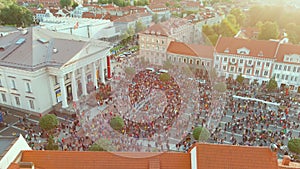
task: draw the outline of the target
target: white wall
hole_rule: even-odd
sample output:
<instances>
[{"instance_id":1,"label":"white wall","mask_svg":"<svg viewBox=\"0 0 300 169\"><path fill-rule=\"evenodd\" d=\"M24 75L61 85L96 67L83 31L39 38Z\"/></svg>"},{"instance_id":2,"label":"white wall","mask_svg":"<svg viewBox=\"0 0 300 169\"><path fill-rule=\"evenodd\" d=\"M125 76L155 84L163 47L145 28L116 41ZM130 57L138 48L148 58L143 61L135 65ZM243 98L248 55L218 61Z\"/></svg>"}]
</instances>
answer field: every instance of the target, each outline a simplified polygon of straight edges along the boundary
<instances>
[{"instance_id":1,"label":"white wall","mask_svg":"<svg viewBox=\"0 0 300 169\"><path fill-rule=\"evenodd\" d=\"M0 161L0 169L4 169L8 168L8 167L19 154L22 150L31 150L31 149L25 140L22 135L20 135L16 142L15 142L9 150Z\"/></svg>"}]
</instances>

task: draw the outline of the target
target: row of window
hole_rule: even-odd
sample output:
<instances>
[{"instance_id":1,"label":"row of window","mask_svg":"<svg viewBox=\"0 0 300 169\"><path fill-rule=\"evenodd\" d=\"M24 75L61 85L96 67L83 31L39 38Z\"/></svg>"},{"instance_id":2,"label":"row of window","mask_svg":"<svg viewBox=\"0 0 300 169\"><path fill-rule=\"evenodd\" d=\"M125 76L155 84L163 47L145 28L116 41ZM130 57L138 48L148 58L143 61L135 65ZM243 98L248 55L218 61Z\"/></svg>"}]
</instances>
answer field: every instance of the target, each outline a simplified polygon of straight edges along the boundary
<instances>
[{"instance_id":1,"label":"row of window","mask_svg":"<svg viewBox=\"0 0 300 169\"><path fill-rule=\"evenodd\" d=\"M14 101L15 106L20 107L21 107L20 97L18 96L11 96L14 98L12 98ZM35 108L34 104L34 100L32 99L28 99L27 102L28 100L28 105L30 109L34 110ZM7 97L5 93L1 93L1 95L2 103L6 104L7 102Z\"/></svg>"},{"instance_id":2,"label":"row of window","mask_svg":"<svg viewBox=\"0 0 300 169\"><path fill-rule=\"evenodd\" d=\"M196 62L192 60L194 59L182 58L180 57L176 58L178 57L173 57L172 61L173 60L174 62L178 62L176 61L190 64L193 64L205 66L210 66L210 62L206 62L205 64L205 61L196 60ZM171 57L168 58L171 59Z\"/></svg>"},{"instance_id":3,"label":"row of window","mask_svg":"<svg viewBox=\"0 0 300 169\"><path fill-rule=\"evenodd\" d=\"M297 71L298 74L300 71L300 67L296 68L298 67L293 66L289 66L285 65L286 66L275 64L275 68L273 69L278 70L289 71L293 70L291 71L295 72Z\"/></svg>"},{"instance_id":4,"label":"row of window","mask_svg":"<svg viewBox=\"0 0 300 169\"><path fill-rule=\"evenodd\" d=\"M146 39L147 42L151 41L152 43L156 42L158 44L163 44L161 45L165 44L165 41L163 40L159 40L155 38L151 38L150 40L150 38L146 38L142 37L141 39L143 43Z\"/></svg>"},{"instance_id":5,"label":"row of window","mask_svg":"<svg viewBox=\"0 0 300 169\"><path fill-rule=\"evenodd\" d=\"M14 90L18 90L18 88L16 84L16 82L14 78L11 78L10 81L10 88ZM31 87L30 82L26 80L25 83L25 91L28 93L32 93L32 91ZM2 79L0 79L0 87L4 87L3 84Z\"/></svg>"},{"instance_id":6,"label":"row of window","mask_svg":"<svg viewBox=\"0 0 300 169\"><path fill-rule=\"evenodd\" d=\"M254 63L253 60L245 60L245 63L244 60L242 59L231 58L230 61L230 62L234 64L238 61L240 65L241 64L247 63L245 64L252 65ZM256 65L258 66L262 66L262 62L260 61L256 61ZM223 57L223 61L221 62L228 62L228 58L227 57ZM269 61L268 63L267 61L265 64L265 67L269 67L270 65ZM216 59L216 61L219 61L220 60L219 56L217 56Z\"/></svg>"},{"instance_id":7,"label":"row of window","mask_svg":"<svg viewBox=\"0 0 300 169\"><path fill-rule=\"evenodd\" d=\"M232 73L236 73L236 67L234 66L230 66L229 68L229 72ZM252 68L246 68L245 74L251 75L252 73ZM237 72L238 73L242 73L243 75L244 68L242 67L238 67ZM267 76L269 75L269 71L268 70L264 70L263 72L263 76ZM260 70L255 70L254 75L256 76L260 76ZM222 69L223 71L227 71L227 65L223 65ZM217 70L218 69L218 65L216 65Z\"/></svg>"},{"instance_id":8,"label":"row of window","mask_svg":"<svg viewBox=\"0 0 300 169\"><path fill-rule=\"evenodd\" d=\"M298 78L297 76L292 76L281 74L274 74L277 80L278 79L290 81L294 81L297 82Z\"/></svg>"}]
</instances>

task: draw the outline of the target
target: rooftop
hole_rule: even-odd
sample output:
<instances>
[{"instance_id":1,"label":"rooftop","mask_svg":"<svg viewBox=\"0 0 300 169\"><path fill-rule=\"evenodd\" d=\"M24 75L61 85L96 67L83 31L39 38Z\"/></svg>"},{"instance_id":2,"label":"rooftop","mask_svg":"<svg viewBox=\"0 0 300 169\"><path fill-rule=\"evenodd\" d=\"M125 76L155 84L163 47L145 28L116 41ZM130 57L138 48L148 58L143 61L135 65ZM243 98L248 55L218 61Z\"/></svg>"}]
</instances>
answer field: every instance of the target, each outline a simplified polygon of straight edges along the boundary
<instances>
[{"instance_id":1,"label":"rooftop","mask_svg":"<svg viewBox=\"0 0 300 169\"><path fill-rule=\"evenodd\" d=\"M6 153L12 145L17 139L19 137L11 136L0 136L0 161L2 158Z\"/></svg>"}]
</instances>

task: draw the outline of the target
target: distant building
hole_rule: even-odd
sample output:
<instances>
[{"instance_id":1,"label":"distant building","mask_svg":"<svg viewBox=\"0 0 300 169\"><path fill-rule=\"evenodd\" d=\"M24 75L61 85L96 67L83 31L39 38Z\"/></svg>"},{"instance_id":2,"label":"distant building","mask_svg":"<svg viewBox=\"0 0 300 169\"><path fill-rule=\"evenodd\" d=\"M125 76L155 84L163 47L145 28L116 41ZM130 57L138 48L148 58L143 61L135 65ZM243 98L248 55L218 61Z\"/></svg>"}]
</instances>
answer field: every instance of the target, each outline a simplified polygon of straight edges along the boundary
<instances>
[{"instance_id":1,"label":"distant building","mask_svg":"<svg viewBox=\"0 0 300 169\"><path fill-rule=\"evenodd\" d=\"M157 4L151 3L153 4L151 4L147 6L146 5L146 9L153 15L156 14L158 16L158 20L160 20L164 17L167 21L171 16L171 13L167 6L166 5L161 3Z\"/></svg>"},{"instance_id":2,"label":"distant building","mask_svg":"<svg viewBox=\"0 0 300 169\"><path fill-rule=\"evenodd\" d=\"M35 27L28 30L20 31L0 38L0 104L1 106L24 110L28 112L43 113L52 110L53 106L61 103L62 108L67 108L73 101L77 101L80 96L84 96L97 88L99 83L105 83L105 76L107 72L107 57L110 53L111 45L106 42L55 32L40 28Z\"/></svg>"}]
</instances>

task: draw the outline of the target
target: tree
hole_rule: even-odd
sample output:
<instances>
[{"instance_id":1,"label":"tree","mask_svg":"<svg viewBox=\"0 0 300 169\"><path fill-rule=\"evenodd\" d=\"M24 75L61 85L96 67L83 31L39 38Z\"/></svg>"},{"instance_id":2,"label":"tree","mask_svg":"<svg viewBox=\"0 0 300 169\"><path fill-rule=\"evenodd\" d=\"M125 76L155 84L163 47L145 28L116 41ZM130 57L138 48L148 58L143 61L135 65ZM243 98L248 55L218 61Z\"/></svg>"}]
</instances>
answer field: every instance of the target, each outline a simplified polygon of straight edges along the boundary
<instances>
[{"instance_id":1,"label":"tree","mask_svg":"<svg viewBox=\"0 0 300 169\"><path fill-rule=\"evenodd\" d=\"M240 84L242 84L244 80L244 76L243 78L242 74L239 74L236 79L236 81Z\"/></svg>"},{"instance_id":2,"label":"tree","mask_svg":"<svg viewBox=\"0 0 300 169\"><path fill-rule=\"evenodd\" d=\"M115 116L117 117L113 117L110 121L110 125L113 129L118 131L121 132L125 124L124 125L124 120L119 116Z\"/></svg>"},{"instance_id":3,"label":"tree","mask_svg":"<svg viewBox=\"0 0 300 169\"><path fill-rule=\"evenodd\" d=\"M246 17L244 13L238 8L233 8L230 12L230 14L234 15L236 19L237 24L240 26L244 25L244 24Z\"/></svg>"},{"instance_id":4,"label":"tree","mask_svg":"<svg viewBox=\"0 0 300 169\"><path fill-rule=\"evenodd\" d=\"M55 128L56 128L56 127L59 123L58 119L57 118L54 114L49 114L42 116L39 121L39 124L41 128L47 131L49 131Z\"/></svg>"},{"instance_id":5,"label":"tree","mask_svg":"<svg viewBox=\"0 0 300 169\"><path fill-rule=\"evenodd\" d=\"M279 35L279 31L277 23L268 21L266 22L261 26L259 36L258 34L258 39L262 40L277 39Z\"/></svg>"},{"instance_id":6,"label":"tree","mask_svg":"<svg viewBox=\"0 0 300 169\"><path fill-rule=\"evenodd\" d=\"M216 84L213 86L213 89L221 93L224 93L226 91L227 87L225 83L224 82L220 82Z\"/></svg>"},{"instance_id":7,"label":"tree","mask_svg":"<svg viewBox=\"0 0 300 169\"><path fill-rule=\"evenodd\" d=\"M75 9L79 4L73 0L72 4L72 8Z\"/></svg>"},{"instance_id":8,"label":"tree","mask_svg":"<svg viewBox=\"0 0 300 169\"><path fill-rule=\"evenodd\" d=\"M59 147L57 143L55 143L53 136L49 136L49 138L47 140L47 144L45 148L47 150L58 150Z\"/></svg>"},{"instance_id":9,"label":"tree","mask_svg":"<svg viewBox=\"0 0 300 169\"><path fill-rule=\"evenodd\" d=\"M68 7L72 5L72 0L60 0L60 4L61 8Z\"/></svg>"},{"instance_id":10,"label":"tree","mask_svg":"<svg viewBox=\"0 0 300 169\"><path fill-rule=\"evenodd\" d=\"M169 73L161 73L159 77L159 78L162 82L166 82L170 80L171 79L171 75L170 77Z\"/></svg>"},{"instance_id":11,"label":"tree","mask_svg":"<svg viewBox=\"0 0 300 169\"><path fill-rule=\"evenodd\" d=\"M152 15L152 20L154 23L158 23L159 21L158 14L156 13Z\"/></svg>"},{"instance_id":12,"label":"tree","mask_svg":"<svg viewBox=\"0 0 300 169\"><path fill-rule=\"evenodd\" d=\"M25 27L30 26L33 22L33 16L32 14L27 8L19 6L16 4L12 4L10 5L5 7L0 10L0 24L16 25L14 26L21 27L19 26Z\"/></svg>"},{"instance_id":13,"label":"tree","mask_svg":"<svg viewBox=\"0 0 300 169\"><path fill-rule=\"evenodd\" d=\"M195 140L201 141L203 142L207 141L208 137L209 139L210 134L208 130L204 127L199 126L195 128L194 128L193 132L193 136Z\"/></svg>"},{"instance_id":14,"label":"tree","mask_svg":"<svg viewBox=\"0 0 300 169\"><path fill-rule=\"evenodd\" d=\"M90 148L89 146L89 151L116 151L116 147L114 147L111 141L106 139L100 139L94 143Z\"/></svg>"},{"instance_id":15,"label":"tree","mask_svg":"<svg viewBox=\"0 0 300 169\"><path fill-rule=\"evenodd\" d=\"M298 138L296 139L292 139L288 141L288 147L291 152L295 153L300 154L300 139Z\"/></svg>"},{"instance_id":16,"label":"tree","mask_svg":"<svg viewBox=\"0 0 300 169\"><path fill-rule=\"evenodd\" d=\"M275 77L272 77L269 81L266 87L267 87L268 91L275 91L273 90L277 89L277 80L276 82Z\"/></svg>"},{"instance_id":17,"label":"tree","mask_svg":"<svg viewBox=\"0 0 300 169\"><path fill-rule=\"evenodd\" d=\"M164 61L163 66L163 68L169 70L173 68L174 66L171 61L170 59L166 59L168 60Z\"/></svg>"},{"instance_id":18,"label":"tree","mask_svg":"<svg viewBox=\"0 0 300 169\"><path fill-rule=\"evenodd\" d=\"M146 29L146 27L140 20L138 21L137 22L135 26L135 32L137 33L142 31Z\"/></svg>"},{"instance_id":19,"label":"tree","mask_svg":"<svg viewBox=\"0 0 300 169\"><path fill-rule=\"evenodd\" d=\"M168 20L167 19L165 15L160 19L160 22L164 22Z\"/></svg>"}]
</instances>

